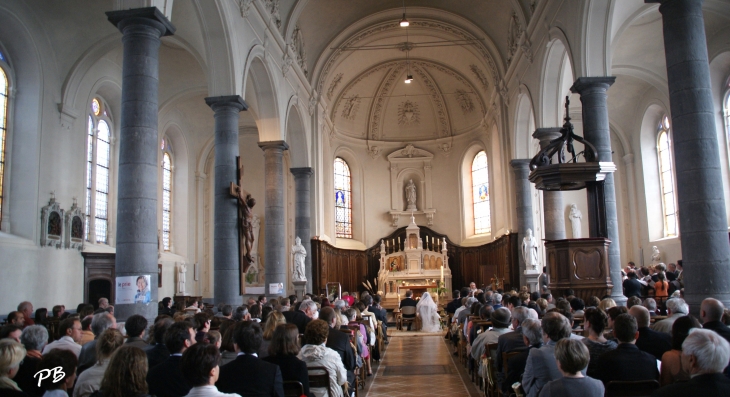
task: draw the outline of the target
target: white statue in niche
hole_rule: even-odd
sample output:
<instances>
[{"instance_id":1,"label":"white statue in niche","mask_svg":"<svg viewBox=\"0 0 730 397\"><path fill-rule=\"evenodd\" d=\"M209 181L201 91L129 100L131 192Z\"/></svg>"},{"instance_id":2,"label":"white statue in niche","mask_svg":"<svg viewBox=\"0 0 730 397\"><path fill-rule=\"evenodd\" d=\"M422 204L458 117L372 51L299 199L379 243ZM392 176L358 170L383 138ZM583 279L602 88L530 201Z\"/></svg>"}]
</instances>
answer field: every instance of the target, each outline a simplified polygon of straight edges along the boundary
<instances>
[{"instance_id":1,"label":"white statue in niche","mask_svg":"<svg viewBox=\"0 0 730 397\"><path fill-rule=\"evenodd\" d=\"M293 281L306 281L305 268L306 249L304 247L301 243L301 239L297 236L295 239L295 245L292 246L292 254L294 258L293 265Z\"/></svg>"},{"instance_id":2,"label":"white statue in niche","mask_svg":"<svg viewBox=\"0 0 730 397\"><path fill-rule=\"evenodd\" d=\"M651 256L652 264L657 264L661 262L661 254L657 246L652 246L652 254Z\"/></svg>"},{"instance_id":3,"label":"white statue in niche","mask_svg":"<svg viewBox=\"0 0 730 397\"><path fill-rule=\"evenodd\" d=\"M575 203L570 205L571 209L569 214L569 218L571 222L572 230L572 238L577 239L582 237L581 228L581 224L582 214Z\"/></svg>"},{"instance_id":4,"label":"white statue in niche","mask_svg":"<svg viewBox=\"0 0 730 397\"><path fill-rule=\"evenodd\" d=\"M179 266L178 273L178 294L181 295L185 295L185 288L186 278L187 266L183 263L182 262Z\"/></svg>"},{"instance_id":5,"label":"white statue in niche","mask_svg":"<svg viewBox=\"0 0 730 397\"><path fill-rule=\"evenodd\" d=\"M532 230L528 228L526 233L528 234L523 238L522 247L522 253L524 262L526 266L526 270L537 270L538 266L538 244L537 240L533 235Z\"/></svg>"},{"instance_id":6,"label":"white statue in niche","mask_svg":"<svg viewBox=\"0 0 730 397\"><path fill-rule=\"evenodd\" d=\"M405 193L407 202L407 206L406 210L417 211L416 202L416 186L411 178L408 183L405 187Z\"/></svg>"}]
</instances>

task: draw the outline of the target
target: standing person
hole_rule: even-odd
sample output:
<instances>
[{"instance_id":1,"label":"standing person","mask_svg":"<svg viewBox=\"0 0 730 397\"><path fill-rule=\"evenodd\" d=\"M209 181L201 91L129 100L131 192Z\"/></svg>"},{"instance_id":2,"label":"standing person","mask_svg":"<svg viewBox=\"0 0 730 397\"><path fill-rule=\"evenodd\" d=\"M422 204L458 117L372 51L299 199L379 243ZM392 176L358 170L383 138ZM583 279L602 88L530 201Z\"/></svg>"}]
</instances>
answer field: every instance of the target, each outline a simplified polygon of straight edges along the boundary
<instances>
[{"instance_id":1,"label":"standing person","mask_svg":"<svg viewBox=\"0 0 730 397\"><path fill-rule=\"evenodd\" d=\"M182 357L181 365L184 376L193 387L186 397L240 397L240 394L228 394L219 392L215 385L220 373L220 368L219 366L221 357L218 348L213 345L197 344L186 350Z\"/></svg>"},{"instance_id":2,"label":"standing person","mask_svg":"<svg viewBox=\"0 0 730 397\"><path fill-rule=\"evenodd\" d=\"M429 292L425 292L417 304L417 314L421 319L422 326L421 331L424 332L437 332L441 331L440 317L438 314L438 309Z\"/></svg>"},{"instance_id":3,"label":"standing person","mask_svg":"<svg viewBox=\"0 0 730 397\"><path fill-rule=\"evenodd\" d=\"M587 347L581 341L567 338L561 340L556 344L554 353L558 368L563 377L549 382L541 390L539 397L600 397L604 396L605 389L603 385L600 381L584 375L580 372L587 367L590 357Z\"/></svg>"}]
</instances>

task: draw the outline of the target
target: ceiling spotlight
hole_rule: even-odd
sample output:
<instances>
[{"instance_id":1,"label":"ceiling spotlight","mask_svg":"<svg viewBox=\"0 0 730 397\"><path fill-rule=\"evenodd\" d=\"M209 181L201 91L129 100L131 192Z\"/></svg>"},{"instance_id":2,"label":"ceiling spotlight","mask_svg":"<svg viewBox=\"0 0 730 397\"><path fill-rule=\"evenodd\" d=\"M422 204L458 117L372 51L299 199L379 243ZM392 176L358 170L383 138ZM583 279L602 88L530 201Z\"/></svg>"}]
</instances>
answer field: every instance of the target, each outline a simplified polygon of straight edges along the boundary
<instances>
[{"instance_id":1,"label":"ceiling spotlight","mask_svg":"<svg viewBox=\"0 0 730 397\"><path fill-rule=\"evenodd\" d=\"M403 13L403 17L401 21L400 22L400 26L403 27L407 27L409 26L409 22L406 18L405 13Z\"/></svg>"},{"instance_id":2,"label":"ceiling spotlight","mask_svg":"<svg viewBox=\"0 0 730 397\"><path fill-rule=\"evenodd\" d=\"M413 78L411 74L408 74L406 80L405 78L405 83L408 84L410 84L413 80Z\"/></svg>"}]
</instances>

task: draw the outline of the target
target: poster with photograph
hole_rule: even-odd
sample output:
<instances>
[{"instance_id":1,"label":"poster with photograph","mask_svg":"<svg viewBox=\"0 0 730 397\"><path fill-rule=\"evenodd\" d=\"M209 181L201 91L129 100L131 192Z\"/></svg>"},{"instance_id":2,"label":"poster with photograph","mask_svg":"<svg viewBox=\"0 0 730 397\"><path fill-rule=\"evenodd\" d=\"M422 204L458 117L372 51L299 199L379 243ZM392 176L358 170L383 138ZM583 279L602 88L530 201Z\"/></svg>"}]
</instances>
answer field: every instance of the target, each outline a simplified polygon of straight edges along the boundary
<instances>
[{"instance_id":1,"label":"poster with photograph","mask_svg":"<svg viewBox=\"0 0 730 397\"><path fill-rule=\"evenodd\" d=\"M116 277L116 295L115 304L128 304L141 303L145 304L150 302L151 298L150 283L150 275L142 275L138 276L132 276Z\"/></svg>"},{"instance_id":2,"label":"poster with photograph","mask_svg":"<svg viewBox=\"0 0 730 397\"><path fill-rule=\"evenodd\" d=\"M281 295L285 292L284 291L283 283L270 283L269 286L269 294L272 295Z\"/></svg>"}]
</instances>

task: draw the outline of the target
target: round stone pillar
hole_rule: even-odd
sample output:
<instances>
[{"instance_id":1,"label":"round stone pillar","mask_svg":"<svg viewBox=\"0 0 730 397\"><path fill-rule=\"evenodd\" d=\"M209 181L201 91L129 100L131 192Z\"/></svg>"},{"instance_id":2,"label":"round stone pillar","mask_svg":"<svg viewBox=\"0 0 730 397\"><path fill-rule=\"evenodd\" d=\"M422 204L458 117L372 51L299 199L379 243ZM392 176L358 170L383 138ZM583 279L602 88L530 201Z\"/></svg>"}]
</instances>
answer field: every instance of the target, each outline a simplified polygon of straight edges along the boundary
<instances>
[{"instance_id":1,"label":"round stone pillar","mask_svg":"<svg viewBox=\"0 0 730 397\"><path fill-rule=\"evenodd\" d=\"M115 271L116 277L130 277L149 276L150 303L115 303L115 316L120 321L125 321L130 315L141 314L151 321L157 316L158 296L157 280L158 268L158 204L157 200L159 167L158 158L158 78L160 37L174 33L175 28L156 7L118 11L107 12L108 20L118 28L123 35L122 95L120 121L116 229L116 250Z\"/></svg>"},{"instance_id":2,"label":"round stone pillar","mask_svg":"<svg viewBox=\"0 0 730 397\"><path fill-rule=\"evenodd\" d=\"M293 244L286 237L286 214L284 196L283 152L289 148L285 141L258 142L264 152L265 160L265 251L265 291L268 296L288 295L287 289L287 272L289 267L288 254L288 247ZM271 293L271 285L280 283L284 286L284 294Z\"/></svg>"},{"instance_id":3,"label":"round stone pillar","mask_svg":"<svg viewBox=\"0 0 730 397\"><path fill-rule=\"evenodd\" d=\"M247 105L239 95L227 96L207 97L204 102L214 110L215 125L214 138L214 237L213 263L214 271L214 304L223 302L232 305L241 304L241 274L246 269L241 269L239 228L238 219L238 200L230 194L230 186L232 182L238 185L236 159L239 155L238 127L240 111L247 109Z\"/></svg>"},{"instance_id":4,"label":"round stone pillar","mask_svg":"<svg viewBox=\"0 0 730 397\"><path fill-rule=\"evenodd\" d=\"M582 77L577 79L571 88L571 92L580 94L582 106L582 117L584 138L595 146L598 153L598 162L613 162L612 154L607 103L607 90L615 81L614 75L605 77ZM621 270L620 247L614 179L613 173L606 175L603 188L603 198L602 202L605 207L605 218L606 236L611 242L608 248L609 271L613 286L611 297L620 305L625 305L626 299L623 294ZM591 211L589 215L589 222L594 224L598 221L592 218L595 212ZM590 237L599 237L592 234Z\"/></svg>"},{"instance_id":5,"label":"round stone pillar","mask_svg":"<svg viewBox=\"0 0 730 397\"><path fill-rule=\"evenodd\" d=\"M730 305L730 251L720 158L712 95L704 20L701 0L662 0L659 10L663 18L663 32L672 123L672 139L674 155L678 205L679 223L684 272L685 298L694 314L698 313L701 301L710 296L722 301L726 306Z\"/></svg>"},{"instance_id":6,"label":"round stone pillar","mask_svg":"<svg viewBox=\"0 0 730 397\"><path fill-rule=\"evenodd\" d=\"M545 236L545 240L559 240L566 239L565 219L564 212L562 195L562 191L550 191L542 190L543 200ZM560 127L551 127L549 128L539 128L532 134L533 138L538 139L541 150L549 145L550 141L561 136Z\"/></svg>"},{"instance_id":7,"label":"round stone pillar","mask_svg":"<svg viewBox=\"0 0 730 397\"><path fill-rule=\"evenodd\" d=\"M312 264L311 259L312 255L311 248L311 237L310 224L311 220L310 205L311 200L310 193L310 182L313 171L311 167L290 168L295 180L295 190L296 188L295 207L296 212L295 219L295 226L296 236L300 237L302 244L305 248L307 253L305 260L305 275L307 279L306 292L312 292L313 279L312 278Z\"/></svg>"},{"instance_id":8,"label":"round stone pillar","mask_svg":"<svg viewBox=\"0 0 730 397\"><path fill-rule=\"evenodd\" d=\"M509 162L514 171L515 179L516 213L518 224L518 246L521 247L522 241L527 233L527 229L532 229L534 233L532 210L532 203L530 187L530 182L528 178L530 171L529 167L530 159L514 159ZM520 286L527 285L525 274L526 266L520 247L519 263Z\"/></svg>"}]
</instances>

